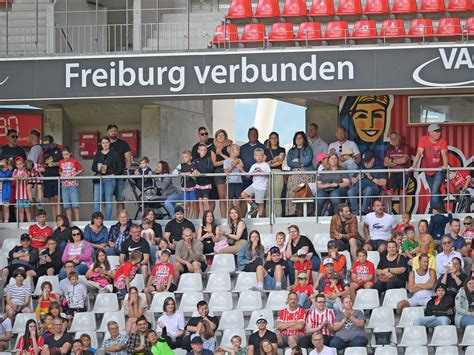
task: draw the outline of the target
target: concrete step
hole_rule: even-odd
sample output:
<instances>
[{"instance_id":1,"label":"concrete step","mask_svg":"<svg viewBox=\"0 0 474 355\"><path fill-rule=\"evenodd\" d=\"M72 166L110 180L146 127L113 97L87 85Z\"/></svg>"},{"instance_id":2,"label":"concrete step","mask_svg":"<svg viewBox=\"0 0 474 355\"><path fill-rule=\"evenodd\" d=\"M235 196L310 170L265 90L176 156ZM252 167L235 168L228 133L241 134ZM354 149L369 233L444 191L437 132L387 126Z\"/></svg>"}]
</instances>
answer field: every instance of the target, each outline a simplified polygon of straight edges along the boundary
<instances>
[{"instance_id":1,"label":"concrete step","mask_svg":"<svg viewBox=\"0 0 474 355\"><path fill-rule=\"evenodd\" d=\"M36 13L36 3L34 4L26 4L18 3L15 1L12 5L11 12L10 10L11 13L24 12L32 12ZM39 7L38 5L39 12L45 12L47 8L47 2L43 2L45 3L39 3Z\"/></svg>"}]
</instances>

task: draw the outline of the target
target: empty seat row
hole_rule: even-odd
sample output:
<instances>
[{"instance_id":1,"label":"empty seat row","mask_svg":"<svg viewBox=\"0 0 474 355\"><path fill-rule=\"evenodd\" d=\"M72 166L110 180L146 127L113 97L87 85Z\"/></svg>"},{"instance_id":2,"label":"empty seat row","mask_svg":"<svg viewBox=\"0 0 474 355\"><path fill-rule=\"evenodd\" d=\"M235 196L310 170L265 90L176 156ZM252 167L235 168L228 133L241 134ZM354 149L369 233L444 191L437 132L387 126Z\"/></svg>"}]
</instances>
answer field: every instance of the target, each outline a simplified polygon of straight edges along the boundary
<instances>
[{"instance_id":1,"label":"empty seat row","mask_svg":"<svg viewBox=\"0 0 474 355\"><path fill-rule=\"evenodd\" d=\"M444 0L422 0L418 8L416 0L394 0L391 10L388 0L367 0L363 10L361 0L340 0L336 9L334 5L334 0L313 0L309 12L307 8L305 0L285 0L283 8L280 13L279 0L258 0L254 13L252 7L251 0L233 0L229 7L226 18L232 20L238 20L255 18L260 19L264 18L283 17L319 17L323 16L367 15L386 14L422 13L445 12L468 12L473 10L472 0L449 0L446 7Z\"/></svg>"},{"instance_id":2,"label":"empty seat row","mask_svg":"<svg viewBox=\"0 0 474 355\"><path fill-rule=\"evenodd\" d=\"M222 25L217 25L212 44L219 47L235 43L260 43L265 44L267 40L272 43L279 42L289 42L294 41L302 43L321 40L358 39L379 39L408 37L415 38L464 36L474 38L474 17L469 17L463 26L459 18L440 18L435 31L432 19L426 18L417 18L410 21L408 32L405 31L405 25L403 19L388 19L383 21L380 30L377 29L377 23L373 20L356 21L351 32L347 21L332 21L327 23L324 34L320 22L304 22L300 24L295 36L292 23L273 23L267 37L265 24L246 24L239 39L238 27L234 24Z\"/></svg>"}]
</instances>

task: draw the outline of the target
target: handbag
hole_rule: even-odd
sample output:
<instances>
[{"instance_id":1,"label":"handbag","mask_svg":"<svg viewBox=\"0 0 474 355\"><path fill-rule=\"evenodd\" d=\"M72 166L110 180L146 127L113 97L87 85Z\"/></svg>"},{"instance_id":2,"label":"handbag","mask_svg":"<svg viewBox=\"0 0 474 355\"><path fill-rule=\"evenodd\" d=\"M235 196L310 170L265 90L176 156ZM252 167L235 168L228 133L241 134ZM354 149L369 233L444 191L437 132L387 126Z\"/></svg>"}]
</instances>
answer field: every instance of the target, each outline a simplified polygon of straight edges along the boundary
<instances>
[{"instance_id":1,"label":"handbag","mask_svg":"<svg viewBox=\"0 0 474 355\"><path fill-rule=\"evenodd\" d=\"M293 189L294 197L297 198L301 199L310 198L314 198L314 196L308 184L306 183L294 187L296 188Z\"/></svg>"},{"instance_id":2,"label":"handbag","mask_svg":"<svg viewBox=\"0 0 474 355\"><path fill-rule=\"evenodd\" d=\"M376 345L390 345L391 343L391 331L385 331L381 332L374 332Z\"/></svg>"}]
</instances>

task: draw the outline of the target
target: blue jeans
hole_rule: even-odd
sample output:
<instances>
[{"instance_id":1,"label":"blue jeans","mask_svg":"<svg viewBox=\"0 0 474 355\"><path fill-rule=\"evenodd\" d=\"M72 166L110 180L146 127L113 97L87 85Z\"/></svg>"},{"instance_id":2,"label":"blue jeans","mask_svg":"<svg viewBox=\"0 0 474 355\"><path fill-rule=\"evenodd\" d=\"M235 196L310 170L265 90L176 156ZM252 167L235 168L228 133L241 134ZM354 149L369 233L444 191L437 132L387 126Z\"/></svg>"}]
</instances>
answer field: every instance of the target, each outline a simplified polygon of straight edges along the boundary
<instances>
[{"instance_id":1,"label":"blue jeans","mask_svg":"<svg viewBox=\"0 0 474 355\"><path fill-rule=\"evenodd\" d=\"M474 325L474 317L472 316L462 316L460 320L460 325L461 327L465 327L469 325Z\"/></svg>"},{"instance_id":2,"label":"blue jeans","mask_svg":"<svg viewBox=\"0 0 474 355\"><path fill-rule=\"evenodd\" d=\"M101 212L101 204L102 198L104 198L105 204L105 220L111 220L112 212L112 199L113 195L116 185L116 181L113 179L102 179L102 187L100 183L94 185L93 189L94 201L94 212Z\"/></svg>"},{"instance_id":3,"label":"blue jeans","mask_svg":"<svg viewBox=\"0 0 474 355\"><path fill-rule=\"evenodd\" d=\"M305 309L309 309L311 305L311 302L309 298L306 293L302 292L304 293L298 293L298 306L301 308Z\"/></svg>"},{"instance_id":4,"label":"blue jeans","mask_svg":"<svg viewBox=\"0 0 474 355\"><path fill-rule=\"evenodd\" d=\"M414 325L417 326L434 327L442 325L450 325L451 323L450 319L448 317L442 316L437 316L439 317L433 316L426 316L424 317L418 318L414 320Z\"/></svg>"},{"instance_id":5,"label":"blue jeans","mask_svg":"<svg viewBox=\"0 0 474 355\"><path fill-rule=\"evenodd\" d=\"M75 266L75 271L80 275L85 275L88 269L88 267L83 263L80 264ZM60 269L59 275L59 279L61 280L66 278L66 274L64 268L64 267Z\"/></svg>"},{"instance_id":6,"label":"blue jeans","mask_svg":"<svg viewBox=\"0 0 474 355\"><path fill-rule=\"evenodd\" d=\"M150 248L150 265L153 266L156 262L156 258L157 246L153 244L149 246Z\"/></svg>"},{"instance_id":7,"label":"blue jeans","mask_svg":"<svg viewBox=\"0 0 474 355\"><path fill-rule=\"evenodd\" d=\"M65 209L72 208L79 208L79 195L78 186L63 186L62 189L62 194L63 204Z\"/></svg>"},{"instance_id":8,"label":"blue jeans","mask_svg":"<svg viewBox=\"0 0 474 355\"><path fill-rule=\"evenodd\" d=\"M380 189L377 187L366 187L361 191L362 197L362 212L367 212L370 205L373 197L380 195ZM359 214L359 186L360 185L356 184L348 190L348 194L351 207L354 214Z\"/></svg>"},{"instance_id":9,"label":"blue jeans","mask_svg":"<svg viewBox=\"0 0 474 355\"><path fill-rule=\"evenodd\" d=\"M164 204L167 211L170 217L170 219L173 219L174 217L174 206L173 202L176 201L181 201L185 198L183 198L183 193L181 192L177 192L179 193L167 196L167 198Z\"/></svg>"},{"instance_id":10,"label":"blue jeans","mask_svg":"<svg viewBox=\"0 0 474 355\"><path fill-rule=\"evenodd\" d=\"M435 174L431 176L426 175L425 174L428 185L430 188L431 198L431 202L429 212L430 214L432 211L433 206L438 206L443 205L443 200L441 196L440 195L440 189L441 185L445 179L446 175L444 171L440 171Z\"/></svg>"},{"instance_id":11,"label":"blue jeans","mask_svg":"<svg viewBox=\"0 0 474 355\"><path fill-rule=\"evenodd\" d=\"M317 190L317 201L318 215L322 215L323 209L325 204L328 199L328 196L332 207L333 211L336 211L337 206L342 203L343 200L342 197L347 197L348 192L348 188L338 188L331 191Z\"/></svg>"},{"instance_id":12,"label":"blue jeans","mask_svg":"<svg viewBox=\"0 0 474 355\"><path fill-rule=\"evenodd\" d=\"M290 285L294 285L295 283L295 277L294 262L292 261L288 261L288 273ZM320 272L319 271L321 261L319 257L317 255L313 255L311 259L312 266L312 270Z\"/></svg>"},{"instance_id":13,"label":"blue jeans","mask_svg":"<svg viewBox=\"0 0 474 355\"><path fill-rule=\"evenodd\" d=\"M363 347L367 346L368 342L367 338L362 336L357 336L353 338L353 339L349 341L345 341L340 338L336 336L330 341L329 347L332 347L338 349L336 350L341 350L346 348L349 347Z\"/></svg>"},{"instance_id":14,"label":"blue jeans","mask_svg":"<svg viewBox=\"0 0 474 355\"><path fill-rule=\"evenodd\" d=\"M115 256L119 256L120 254L120 250L116 247L107 247L106 251L106 255Z\"/></svg>"}]
</instances>

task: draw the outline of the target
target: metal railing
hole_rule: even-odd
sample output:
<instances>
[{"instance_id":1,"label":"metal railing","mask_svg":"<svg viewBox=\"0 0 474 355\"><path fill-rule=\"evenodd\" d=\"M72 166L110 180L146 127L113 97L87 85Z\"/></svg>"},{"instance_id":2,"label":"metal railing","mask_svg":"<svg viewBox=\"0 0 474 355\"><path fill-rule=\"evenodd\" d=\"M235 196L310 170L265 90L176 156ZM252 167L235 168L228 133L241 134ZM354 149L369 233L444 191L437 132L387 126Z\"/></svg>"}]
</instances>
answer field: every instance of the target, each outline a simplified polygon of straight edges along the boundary
<instances>
[{"instance_id":1,"label":"metal railing","mask_svg":"<svg viewBox=\"0 0 474 355\"><path fill-rule=\"evenodd\" d=\"M429 171L446 173L445 178L458 171L466 172L474 170L474 167L463 167L461 168L449 168L445 170L435 169L379 169L324 171L278 171L274 170L268 174L259 174L268 177L268 185L264 203L266 210L265 216L259 216L259 221L272 224L294 217L277 214L275 207L276 203L290 204L288 203L309 204L311 208L314 200L314 215L308 216L297 216L307 221L319 222L322 214L318 209L318 202L322 199L329 201L329 197L321 197L317 184L319 177L336 173L346 173L354 177L360 177L367 173L402 173L403 186L407 186L410 180ZM182 189L187 189L185 176L168 174L170 175L133 175L111 176L77 176L73 178L51 177L43 177L42 180L56 180L58 184L58 196L61 196L61 181L68 180L78 180L83 190L85 182L98 179L99 193L102 197L102 188L104 180L115 179L125 179L132 189L134 198L128 199L124 202L127 207L133 206L137 208L136 219L147 207L156 208L165 208L166 197L160 198L160 194L148 196L146 183L148 179L167 178L172 178L176 187L180 190L180 179ZM389 195L384 193L383 188L375 195L364 195L361 184L355 185L357 194L351 197L357 200L359 218L366 212L361 209L364 198L399 202L399 213L405 212L407 206L405 205L407 197L415 199L425 198L430 200L432 196L439 196L448 207L461 201L467 191L450 191L450 185L444 178L442 183L446 183L446 193L434 195L431 192L431 186L423 186L428 189L426 194L420 193L420 187L408 194L406 188ZM304 181L312 181L316 185L311 186L314 194L312 197L296 198L290 194L282 197L274 196L277 179L290 178L297 175L309 177ZM244 180L250 178L249 174L241 173L226 174L222 173L216 174L203 174L196 177L226 177L226 196L229 196L229 176L241 176ZM228 211L230 207L236 204L244 207L246 212L247 206L243 206L242 201L233 201L227 198L223 199L212 199L208 201L215 203L215 210L219 212L219 201L225 201L225 210ZM189 209L191 203L199 203L199 201L187 199L186 194L182 194L182 196L173 200L172 204L182 204L185 209ZM92 205L100 201L86 201L82 199L79 203L81 207ZM42 203L43 206L57 205L59 211L63 203L59 200L55 203ZM15 208L16 220L20 222L18 205L12 204ZM391 212L391 203L386 203L386 212ZM347 193L342 196L342 200L349 200ZM14 180L10 178L0 180L2 182ZM470 213L470 206L465 207ZM334 210L338 206L331 206ZM228 216L221 216L222 220ZM106 204L102 200L101 205ZM118 202L110 202L114 205Z\"/></svg>"}]
</instances>

